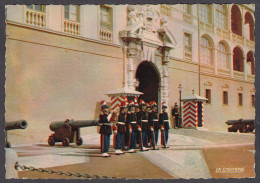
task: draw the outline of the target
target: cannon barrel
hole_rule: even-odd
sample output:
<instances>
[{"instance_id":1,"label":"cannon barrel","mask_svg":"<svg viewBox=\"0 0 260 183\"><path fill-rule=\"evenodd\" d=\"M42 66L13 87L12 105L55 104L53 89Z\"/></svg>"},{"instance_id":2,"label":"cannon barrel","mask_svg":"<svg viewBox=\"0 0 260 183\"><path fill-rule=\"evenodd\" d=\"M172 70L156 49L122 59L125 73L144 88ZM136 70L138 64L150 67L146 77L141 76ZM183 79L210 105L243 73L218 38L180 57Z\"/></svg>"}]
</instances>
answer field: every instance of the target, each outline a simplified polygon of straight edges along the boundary
<instances>
[{"instance_id":1,"label":"cannon barrel","mask_svg":"<svg viewBox=\"0 0 260 183\"><path fill-rule=\"evenodd\" d=\"M17 120L19 121L15 121L7 122L5 124L5 130L9 130L20 129L25 129L27 126L27 121L25 120Z\"/></svg>"},{"instance_id":2,"label":"cannon barrel","mask_svg":"<svg viewBox=\"0 0 260 183\"><path fill-rule=\"evenodd\" d=\"M72 127L72 129L76 129L84 127L97 126L99 120L78 120L74 121L70 121L66 123ZM50 130L53 131L54 131L59 128L67 122L61 121L55 121L57 122L52 122L50 125Z\"/></svg>"},{"instance_id":3,"label":"cannon barrel","mask_svg":"<svg viewBox=\"0 0 260 183\"><path fill-rule=\"evenodd\" d=\"M236 120L229 120L225 122L227 125L232 125L239 122L247 124L254 123L254 120L252 119L240 119Z\"/></svg>"}]
</instances>

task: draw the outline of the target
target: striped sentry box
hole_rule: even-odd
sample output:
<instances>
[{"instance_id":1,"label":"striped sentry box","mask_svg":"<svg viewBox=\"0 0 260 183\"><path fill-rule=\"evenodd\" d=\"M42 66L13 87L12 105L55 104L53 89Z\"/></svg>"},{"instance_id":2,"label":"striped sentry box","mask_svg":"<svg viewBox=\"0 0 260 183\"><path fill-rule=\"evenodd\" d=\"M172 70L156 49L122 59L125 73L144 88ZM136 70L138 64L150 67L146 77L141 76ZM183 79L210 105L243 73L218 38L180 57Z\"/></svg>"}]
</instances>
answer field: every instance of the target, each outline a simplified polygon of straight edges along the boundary
<instances>
[{"instance_id":1,"label":"striped sentry box","mask_svg":"<svg viewBox=\"0 0 260 183\"><path fill-rule=\"evenodd\" d=\"M127 96L119 95L121 96L112 96L111 99L111 111L115 111L120 109L121 104L123 101L127 101Z\"/></svg>"},{"instance_id":2,"label":"striped sentry box","mask_svg":"<svg viewBox=\"0 0 260 183\"><path fill-rule=\"evenodd\" d=\"M198 109L197 105L198 105L196 101L186 101L184 102L183 103L183 127L195 127L199 124L197 122L198 120Z\"/></svg>"}]
</instances>

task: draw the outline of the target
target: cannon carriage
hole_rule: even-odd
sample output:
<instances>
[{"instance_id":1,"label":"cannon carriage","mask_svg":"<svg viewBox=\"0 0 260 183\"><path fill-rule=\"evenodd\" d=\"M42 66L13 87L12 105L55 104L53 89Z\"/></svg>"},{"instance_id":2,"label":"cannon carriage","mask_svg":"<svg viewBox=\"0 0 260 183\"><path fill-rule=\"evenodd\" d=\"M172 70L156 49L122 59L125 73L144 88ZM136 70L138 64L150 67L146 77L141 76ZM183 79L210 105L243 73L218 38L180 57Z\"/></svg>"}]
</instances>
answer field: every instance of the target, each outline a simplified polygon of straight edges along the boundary
<instances>
[{"instance_id":1,"label":"cannon carriage","mask_svg":"<svg viewBox=\"0 0 260 183\"><path fill-rule=\"evenodd\" d=\"M70 143L75 143L79 146L83 144L83 140L80 135L80 128L84 127L97 126L98 124L98 120L77 120L77 121L66 119L65 121L61 121L53 122L50 124L50 130L54 132L54 133L50 135L48 139L48 143L50 146L54 146L56 142L62 142L62 145L65 146L69 146Z\"/></svg>"},{"instance_id":2,"label":"cannon carriage","mask_svg":"<svg viewBox=\"0 0 260 183\"><path fill-rule=\"evenodd\" d=\"M244 133L253 132L254 128L255 130L255 124L254 126L255 120L251 119L245 119L247 120L241 119L237 119L239 120L229 120L225 122L228 125L232 125L232 126L228 128L228 132L235 132L239 131L240 133Z\"/></svg>"}]
</instances>

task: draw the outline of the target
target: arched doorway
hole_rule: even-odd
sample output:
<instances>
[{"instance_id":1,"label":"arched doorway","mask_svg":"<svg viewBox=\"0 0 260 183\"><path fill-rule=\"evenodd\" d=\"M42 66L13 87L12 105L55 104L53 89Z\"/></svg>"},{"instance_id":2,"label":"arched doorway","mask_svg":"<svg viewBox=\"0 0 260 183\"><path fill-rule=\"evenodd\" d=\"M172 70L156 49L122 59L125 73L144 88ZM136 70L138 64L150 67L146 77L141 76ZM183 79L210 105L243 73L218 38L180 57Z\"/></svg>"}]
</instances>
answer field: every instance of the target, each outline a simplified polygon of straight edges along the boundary
<instances>
[{"instance_id":1,"label":"arched doorway","mask_svg":"<svg viewBox=\"0 0 260 183\"><path fill-rule=\"evenodd\" d=\"M136 79L139 81L139 85L136 89L136 90L144 93L144 94L140 96L139 100L142 99L146 102L154 101L158 104L159 101L160 103L159 96L159 87L160 79L159 74L155 66L152 62L144 61L138 66L136 73Z\"/></svg>"}]
</instances>

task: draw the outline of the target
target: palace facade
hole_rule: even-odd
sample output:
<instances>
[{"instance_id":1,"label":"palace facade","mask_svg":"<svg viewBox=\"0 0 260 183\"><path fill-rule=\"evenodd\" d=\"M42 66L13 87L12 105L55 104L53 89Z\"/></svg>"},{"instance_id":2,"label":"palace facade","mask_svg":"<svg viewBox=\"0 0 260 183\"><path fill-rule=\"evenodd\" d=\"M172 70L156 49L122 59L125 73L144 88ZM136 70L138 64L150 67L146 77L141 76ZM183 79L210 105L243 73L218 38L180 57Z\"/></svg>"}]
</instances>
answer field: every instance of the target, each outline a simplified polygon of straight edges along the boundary
<instances>
[{"instance_id":1,"label":"palace facade","mask_svg":"<svg viewBox=\"0 0 260 183\"><path fill-rule=\"evenodd\" d=\"M30 5L6 5L6 99L5 104L7 121L26 119L29 123L27 131L9 132L18 137L24 136L20 142L27 141L45 142L50 132L48 124L53 121L69 119L97 119L100 106L99 102L104 99L110 103L110 98L103 94L109 91L124 87L143 92L142 98L147 101L155 100L160 104L165 101L171 108L176 101L179 105L179 84L182 84L182 97L191 95L193 90L195 94L205 97L209 100L204 105L204 127L210 130L227 131L227 126L224 122L230 119L251 119L255 117L255 62L254 55L255 49L254 32L255 20L254 16L255 6L251 4L196 4L192 5L186 4L164 5ZM85 130L95 132L92 127ZM25 132L30 134L25 137Z\"/></svg>"}]
</instances>

